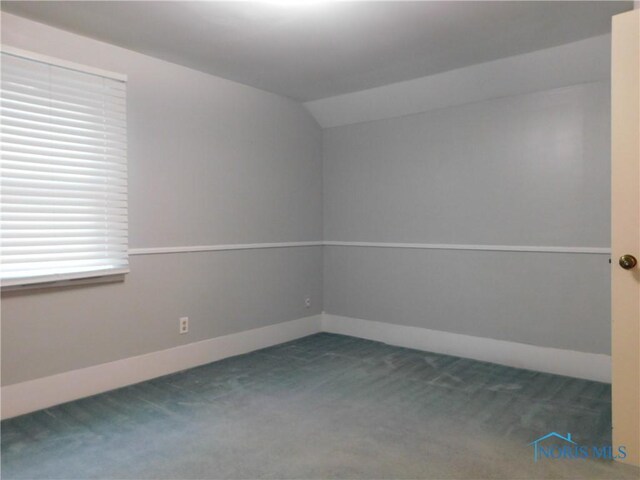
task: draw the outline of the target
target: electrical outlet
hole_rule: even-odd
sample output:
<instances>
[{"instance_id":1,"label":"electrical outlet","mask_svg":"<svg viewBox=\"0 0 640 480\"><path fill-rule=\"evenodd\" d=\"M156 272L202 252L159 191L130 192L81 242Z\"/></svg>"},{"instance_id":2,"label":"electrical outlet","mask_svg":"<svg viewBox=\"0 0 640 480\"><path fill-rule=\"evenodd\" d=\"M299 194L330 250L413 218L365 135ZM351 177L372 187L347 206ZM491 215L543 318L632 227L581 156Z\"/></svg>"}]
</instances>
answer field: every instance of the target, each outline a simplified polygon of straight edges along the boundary
<instances>
[{"instance_id":1,"label":"electrical outlet","mask_svg":"<svg viewBox=\"0 0 640 480\"><path fill-rule=\"evenodd\" d=\"M305 308L310 308L312 303L311 301L311 297L310 295L306 295L304 300L305 304Z\"/></svg>"},{"instance_id":2,"label":"electrical outlet","mask_svg":"<svg viewBox=\"0 0 640 480\"><path fill-rule=\"evenodd\" d=\"M180 334L184 334L188 333L189 329L189 318L187 317L183 317L179 319L179 332Z\"/></svg>"}]
</instances>

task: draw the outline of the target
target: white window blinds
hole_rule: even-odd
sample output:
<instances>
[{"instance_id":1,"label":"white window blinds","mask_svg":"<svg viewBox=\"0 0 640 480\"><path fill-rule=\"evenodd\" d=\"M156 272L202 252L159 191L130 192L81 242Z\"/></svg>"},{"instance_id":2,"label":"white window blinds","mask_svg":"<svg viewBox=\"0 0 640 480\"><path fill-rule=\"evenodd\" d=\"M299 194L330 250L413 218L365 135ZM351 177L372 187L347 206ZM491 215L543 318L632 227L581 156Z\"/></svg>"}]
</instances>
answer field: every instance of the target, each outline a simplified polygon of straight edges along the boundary
<instances>
[{"instance_id":1,"label":"white window blinds","mask_svg":"<svg viewBox=\"0 0 640 480\"><path fill-rule=\"evenodd\" d=\"M3 52L0 91L0 108L1 149L0 274L3 286L27 284L98 276L128 272L127 232L126 85L124 81L16 54Z\"/></svg>"}]
</instances>

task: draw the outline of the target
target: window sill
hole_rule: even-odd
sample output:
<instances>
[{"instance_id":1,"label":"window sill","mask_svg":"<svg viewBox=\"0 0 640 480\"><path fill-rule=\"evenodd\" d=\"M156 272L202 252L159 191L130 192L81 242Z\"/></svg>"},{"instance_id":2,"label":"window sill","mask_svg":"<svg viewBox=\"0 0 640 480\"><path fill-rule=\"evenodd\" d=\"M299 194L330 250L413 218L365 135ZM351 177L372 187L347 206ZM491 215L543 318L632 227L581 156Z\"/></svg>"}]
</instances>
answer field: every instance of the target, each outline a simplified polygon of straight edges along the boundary
<instances>
[{"instance_id":1,"label":"window sill","mask_svg":"<svg viewBox=\"0 0 640 480\"><path fill-rule=\"evenodd\" d=\"M1 294L28 291L47 290L59 288L69 288L78 287L86 285L93 285L109 283L124 282L126 274L129 270L118 270L110 273L102 272L96 272L95 276L85 276L78 278L72 278L49 280L44 279L41 281L19 284L3 285L0 288Z\"/></svg>"}]
</instances>

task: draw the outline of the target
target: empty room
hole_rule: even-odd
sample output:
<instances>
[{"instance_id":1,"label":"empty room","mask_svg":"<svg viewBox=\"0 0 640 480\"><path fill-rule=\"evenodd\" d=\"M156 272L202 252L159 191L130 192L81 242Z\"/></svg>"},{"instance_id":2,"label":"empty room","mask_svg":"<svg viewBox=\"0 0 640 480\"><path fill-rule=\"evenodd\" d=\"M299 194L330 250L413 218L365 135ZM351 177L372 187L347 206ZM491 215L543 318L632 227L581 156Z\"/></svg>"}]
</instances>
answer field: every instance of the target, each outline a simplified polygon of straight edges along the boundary
<instances>
[{"instance_id":1,"label":"empty room","mask_svg":"<svg viewBox=\"0 0 640 480\"><path fill-rule=\"evenodd\" d=\"M640 3L631 1L297 1L2 1L0 83L1 475L8 479L640 479Z\"/></svg>"}]
</instances>

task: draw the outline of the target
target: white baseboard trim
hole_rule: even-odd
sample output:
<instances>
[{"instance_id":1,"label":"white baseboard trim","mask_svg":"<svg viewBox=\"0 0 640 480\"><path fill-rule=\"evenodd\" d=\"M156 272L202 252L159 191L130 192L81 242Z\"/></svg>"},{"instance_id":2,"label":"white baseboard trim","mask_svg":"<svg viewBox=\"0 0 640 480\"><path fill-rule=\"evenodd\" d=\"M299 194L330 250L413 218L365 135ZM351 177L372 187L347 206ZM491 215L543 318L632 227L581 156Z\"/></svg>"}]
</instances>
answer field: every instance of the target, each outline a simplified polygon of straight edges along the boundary
<instances>
[{"instance_id":1,"label":"white baseboard trim","mask_svg":"<svg viewBox=\"0 0 640 480\"><path fill-rule=\"evenodd\" d=\"M275 345L323 331L357 337L409 348L463 357L515 367L604 382L611 382L611 356L544 347L420 328L339 316L324 313L317 315L197 342L181 346L2 387L1 392L1 418L6 419L151 379L208 363Z\"/></svg>"},{"instance_id":2,"label":"white baseboard trim","mask_svg":"<svg viewBox=\"0 0 640 480\"><path fill-rule=\"evenodd\" d=\"M134 357L128 358L2 387L0 393L2 402L1 411L2 419L13 417L92 395L119 388L215 361L304 337L321 331L321 315L316 315L210 339Z\"/></svg>"},{"instance_id":3,"label":"white baseboard trim","mask_svg":"<svg viewBox=\"0 0 640 480\"><path fill-rule=\"evenodd\" d=\"M611 382L611 357L607 355L544 347L493 339L446 332L417 327L405 326L322 313L322 331L352 336L404 347L468 358L520 368L609 383Z\"/></svg>"}]
</instances>

